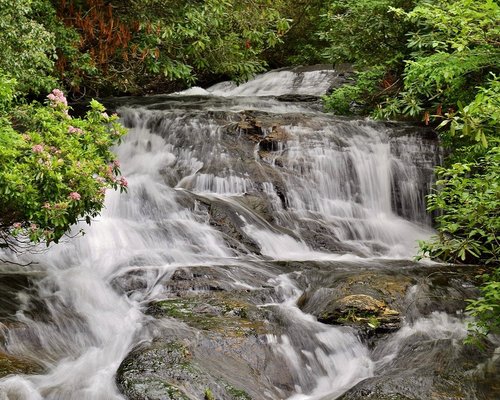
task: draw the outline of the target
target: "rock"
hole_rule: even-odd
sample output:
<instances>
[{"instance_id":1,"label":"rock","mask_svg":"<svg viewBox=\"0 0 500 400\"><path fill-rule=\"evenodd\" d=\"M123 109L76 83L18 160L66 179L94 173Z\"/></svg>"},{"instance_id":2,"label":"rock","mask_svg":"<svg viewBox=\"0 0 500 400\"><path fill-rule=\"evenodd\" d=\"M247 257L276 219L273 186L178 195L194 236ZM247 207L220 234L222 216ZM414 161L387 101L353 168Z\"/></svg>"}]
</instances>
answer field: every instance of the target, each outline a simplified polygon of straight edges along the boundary
<instances>
[{"instance_id":1,"label":"rock","mask_svg":"<svg viewBox=\"0 0 500 400\"><path fill-rule=\"evenodd\" d=\"M247 290L233 286L228 278L236 272L229 267L199 267L179 269L164 282L166 299L150 303L145 313L155 318L152 324L155 338L151 343L142 345L130 353L122 363L117 374L117 383L124 396L129 400L198 399L214 398L218 400L257 400L282 398L284 393L291 393L294 389L293 377L267 344L266 334L278 334L279 328L268 320L269 308L259 308L258 305L273 298L273 288L265 285L269 276L259 276L256 271L239 269L239 274L248 274L246 281L254 284L257 289Z\"/></svg>"},{"instance_id":2,"label":"rock","mask_svg":"<svg viewBox=\"0 0 500 400\"><path fill-rule=\"evenodd\" d=\"M372 330L378 333L397 330L400 326L401 321L399 312L389 308L384 301L374 299L373 297L361 294L359 295L351 295L333 300L325 306L324 310L318 316L318 321L330 324L338 324L350 326L361 327L367 330Z\"/></svg>"},{"instance_id":3,"label":"rock","mask_svg":"<svg viewBox=\"0 0 500 400\"><path fill-rule=\"evenodd\" d=\"M265 313L253 304L240 300L237 292L183 293L181 297L172 298L152 303L146 312L151 315L160 323L155 339L152 343L142 345L127 356L121 365L117 374L118 386L128 400L161 400L166 399L179 400L207 398L207 393L219 400L230 400L273 399L277 398L275 385L288 388L289 393L293 388L293 382L286 371L281 371L271 359L270 350L266 345L265 335L271 331L271 326L266 322ZM183 328L166 321L172 318L185 324Z\"/></svg>"},{"instance_id":4,"label":"rock","mask_svg":"<svg viewBox=\"0 0 500 400\"><path fill-rule=\"evenodd\" d=\"M264 137L259 143L259 154L261 158L265 158L263 155L269 152L282 151L286 148L286 142L288 138L287 132L282 128L278 126L273 126L271 133Z\"/></svg>"},{"instance_id":5,"label":"rock","mask_svg":"<svg viewBox=\"0 0 500 400\"><path fill-rule=\"evenodd\" d=\"M6 273L0 272L0 318L0 322L10 321L13 320L15 315L19 308L18 293L27 290L32 284L31 277L25 273L16 273L8 272ZM5 270L9 266L0 264L0 271L5 268Z\"/></svg>"},{"instance_id":6,"label":"rock","mask_svg":"<svg viewBox=\"0 0 500 400\"><path fill-rule=\"evenodd\" d=\"M228 207L221 202L213 199L208 205L209 223L225 235L224 237L229 247L244 251L245 252L251 252L256 254L260 254L260 249L257 243L246 234L243 229L244 223L233 208Z\"/></svg>"},{"instance_id":7,"label":"rock","mask_svg":"<svg viewBox=\"0 0 500 400\"><path fill-rule=\"evenodd\" d=\"M245 338L234 338L228 342L222 341L215 336L204 337L200 340L186 339L166 340L162 337L149 344L141 346L128 355L119 368L117 375L117 385L128 400L198 400L212 397L218 400L245 400L269 398L255 391L257 370L248 366L257 362L265 371L265 356L260 342ZM247 357L246 361L236 358L235 349L241 351L240 357ZM262 389L272 393L273 387L262 387Z\"/></svg>"},{"instance_id":8,"label":"rock","mask_svg":"<svg viewBox=\"0 0 500 400\"><path fill-rule=\"evenodd\" d=\"M218 333L224 336L245 336L268 333L265 316L265 312L260 310L256 306L234 298L230 294L222 292L210 292L212 293L197 294L180 298L172 298L154 302L147 308L147 313L157 318L171 317L184 322L194 328Z\"/></svg>"},{"instance_id":9,"label":"rock","mask_svg":"<svg viewBox=\"0 0 500 400\"><path fill-rule=\"evenodd\" d=\"M255 214L262 218L266 222L270 223L274 222L273 211L267 199L266 198L253 195L247 195L237 198L236 200L245 207L251 210Z\"/></svg>"},{"instance_id":10,"label":"rock","mask_svg":"<svg viewBox=\"0 0 500 400\"><path fill-rule=\"evenodd\" d=\"M278 101L287 102L319 102L321 101L321 97L312 95L290 94L285 94L276 97Z\"/></svg>"},{"instance_id":11,"label":"rock","mask_svg":"<svg viewBox=\"0 0 500 400\"><path fill-rule=\"evenodd\" d=\"M397 355L389 366L375 377L364 380L345 393L339 400L356 400L360 399L381 400L418 400L422 399L445 400L494 400L500 398L500 386L497 379L500 368L498 361L494 370L485 371L481 363L486 362L493 349L482 352L472 346L459 346L450 339L443 339L433 340L424 334L419 337L412 336L404 342Z\"/></svg>"},{"instance_id":12,"label":"rock","mask_svg":"<svg viewBox=\"0 0 500 400\"><path fill-rule=\"evenodd\" d=\"M167 343L153 343L148 346L136 349L122 363L117 374L117 383L119 387L129 400L188 400L197 398L189 395L185 392L194 389L185 383L200 381L200 372L190 364L190 354L186 346L178 342L169 342ZM202 399L203 391L197 388L198 398Z\"/></svg>"},{"instance_id":13,"label":"rock","mask_svg":"<svg viewBox=\"0 0 500 400\"><path fill-rule=\"evenodd\" d=\"M452 315L466 308L466 299L477 296L477 281L478 267L456 266L434 266L432 271L422 265L409 263L405 266L399 262L384 270L359 268L359 272L345 272L325 269L320 271L311 270L309 285L298 301L298 305L304 312L311 313L324 323L346 325L356 328L369 346L373 347L381 335L397 330L403 321L412 322L435 311L442 311Z\"/></svg>"},{"instance_id":14,"label":"rock","mask_svg":"<svg viewBox=\"0 0 500 400\"><path fill-rule=\"evenodd\" d=\"M37 364L33 361L5 353L0 351L0 378L12 374L32 374L36 373L41 372L42 368Z\"/></svg>"},{"instance_id":15,"label":"rock","mask_svg":"<svg viewBox=\"0 0 500 400\"><path fill-rule=\"evenodd\" d=\"M298 305L303 311L311 313L317 317L320 322L351 326L359 329L363 336L371 337L375 334L387 333L396 330L401 326L402 314L406 293L412 281L408 276L376 272L362 271L358 274L352 274L337 277L332 283L328 284L326 288L310 289L306 290L299 300Z\"/></svg>"}]
</instances>

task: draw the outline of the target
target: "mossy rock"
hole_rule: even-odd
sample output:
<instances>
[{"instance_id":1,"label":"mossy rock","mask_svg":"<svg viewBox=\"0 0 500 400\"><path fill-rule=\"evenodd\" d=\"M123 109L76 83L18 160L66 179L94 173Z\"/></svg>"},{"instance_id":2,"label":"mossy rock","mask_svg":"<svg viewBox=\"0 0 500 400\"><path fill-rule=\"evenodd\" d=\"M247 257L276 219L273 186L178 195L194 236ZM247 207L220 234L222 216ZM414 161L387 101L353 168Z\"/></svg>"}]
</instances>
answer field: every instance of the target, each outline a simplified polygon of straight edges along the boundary
<instances>
[{"instance_id":1,"label":"mossy rock","mask_svg":"<svg viewBox=\"0 0 500 400\"><path fill-rule=\"evenodd\" d=\"M42 368L37 364L30 360L0 352L0 378L12 374L33 374L41 372Z\"/></svg>"},{"instance_id":2,"label":"mossy rock","mask_svg":"<svg viewBox=\"0 0 500 400\"><path fill-rule=\"evenodd\" d=\"M154 302L148 308L147 313L157 318L169 317L183 321L188 325L197 329L216 332L228 336L236 336L255 335L268 333L264 317L257 307L248 303L232 298L226 293L216 294L212 293L209 295L202 295L179 298L172 298Z\"/></svg>"},{"instance_id":3,"label":"mossy rock","mask_svg":"<svg viewBox=\"0 0 500 400\"><path fill-rule=\"evenodd\" d=\"M250 396L244 391L229 384L203 370L194 359L187 345L179 341L164 342L157 340L149 345L140 347L128 355L122 363L117 373L117 385L128 400L198 400L202 399L233 400L251 400Z\"/></svg>"},{"instance_id":4,"label":"mossy rock","mask_svg":"<svg viewBox=\"0 0 500 400\"><path fill-rule=\"evenodd\" d=\"M362 327L378 331L390 331L398 329L401 323L400 319L399 312L388 307L384 301L374 299L373 297L366 295L350 295L332 301L326 306L324 310L318 317L318 321L330 324L337 324Z\"/></svg>"},{"instance_id":5,"label":"mossy rock","mask_svg":"<svg viewBox=\"0 0 500 400\"><path fill-rule=\"evenodd\" d=\"M188 379L197 380L199 373L190 363L190 353L187 347L178 341L163 343L154 343L147 347L137 349L127 356L120 366L117 375L117 383L119 387L129 400L187 400L191 399L181 387L180 383Z\"/></svg>"}]
</instances>

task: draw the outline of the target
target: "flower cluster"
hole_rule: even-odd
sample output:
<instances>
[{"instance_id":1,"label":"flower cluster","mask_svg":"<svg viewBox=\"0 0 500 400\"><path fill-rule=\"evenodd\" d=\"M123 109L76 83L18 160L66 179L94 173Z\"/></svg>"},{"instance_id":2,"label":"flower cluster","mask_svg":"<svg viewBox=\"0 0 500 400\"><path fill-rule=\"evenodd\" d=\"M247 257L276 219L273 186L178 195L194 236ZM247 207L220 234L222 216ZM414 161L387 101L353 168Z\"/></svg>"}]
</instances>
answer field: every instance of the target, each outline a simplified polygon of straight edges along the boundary
<instances>
[{"instance_id":1,"label":"flower cluster","mask_svg":"<svg viewBox=\"0 0 500 400\"><path fill-rule=\"evenodd\" d=\"M32 151L35 153L42 153L44 149L44 146L40 144L39 144L32 146Z\"/></svg>"},{"instance_id":2,"label":"flower cluster","mask_svg":"<svg viewBox=\"0 0 500 400\"><path fill-rule=\"evenodd\" d=\"M67 107L67 100L62 91L58 89L54 89L47 97L48 98L50 102L52 107L56 107L61 104L65 107Z\"/></svg>"},{"instance_id":3,"label":"flower cluster","mask_svg":"<svg viewBox=\"0 0 500 400\"><path fill-rule=\"evenodd\" d=\"M128 182L125 177L121 177L118 182L119 182L120 186L122 186L124 188L128 187Z\"/></svg>"},{"instance_id":4,"label":"flower cluster","mask_svg":"<svg viewBox=\"0 0 500 400\"><path fill-rule=\"evenodd\" d=\"M81 199L81 197L79 193L77 192L72 192L67 196L72 200L73 200L77 201Z\"/></svg>"},{"instance_id":5,"label":"flower cluster","mask_svg":"<svg viewBox=\"0 0 500 400\"><path fill-rule=\"evenodd\" d=\"M73 126L69 126L68 129L68 133L75 134L82 134L83 132L83 130L79 128Z\"/></svg>"},{"instance_id":6,"label":"flower cluster","mask_svg":"<svg viewBox=\"0 0 500 400\"><path fill-rule=\"evenodd\" d=\"M58 241L71 226L83 219L87 221L103 209L106 189L126 191L128 184L125 178L120 179L119 163L109 147L117 143L125 129L115 120L116 116L103 115L104 107L96 101L90 102L90 110L83 116L69 116L68 101L61 90L56 89L46 96L44 105L36 104L23 108L22 118L13 118L12 127L19 135L7 138L6 146L0 146L0 157L4 162L0 163L0 180L8 190L1 190L4 202L18 207L12 214L11 220L0 229L1 246L6 237L15 249L17 241L10 238L19 237L33 243L43 242L47 244ZM29 190L19 191L19 181ZM23 157L11 157L12 150Z\"/></svg>"}]
</instances>

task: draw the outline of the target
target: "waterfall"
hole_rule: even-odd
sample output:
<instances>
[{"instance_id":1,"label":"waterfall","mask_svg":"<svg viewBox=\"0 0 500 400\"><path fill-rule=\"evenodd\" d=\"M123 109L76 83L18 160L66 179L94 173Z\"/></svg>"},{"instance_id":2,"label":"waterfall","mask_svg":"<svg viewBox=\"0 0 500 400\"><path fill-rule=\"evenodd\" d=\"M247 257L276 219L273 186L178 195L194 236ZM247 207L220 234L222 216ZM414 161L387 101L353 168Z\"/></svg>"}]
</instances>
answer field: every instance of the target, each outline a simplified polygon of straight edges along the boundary
<instances>
[{"instance_id":1,"label":"waterfall","mask_svg":"<svg viewBox=\"0 0 500 400\"><path fill-rule=\"evenodd\" d=\"M36 261L43 276L23 298L13 326L5 329L2 351L37 362L43 372L32 375L14 375L0 379L0 399L118 400L123 398L115 383L115 374L122 360L138 344L152 339L152 333L145 327L148 319L143 312L149 303L164 296L163 284L178 268L231 266L243 271L258 270L276 291L276 302L259 304L281 316L284 333L265 336L264 344L288 369L296 383L293 393L279 392L293 399L334 398L375 371L367 349L351 330L323 325L294 305L301 292L288 273L277 273L270 263L285 260L320 260L362 262L375 258L410 259L415 253L415 242L432 234L423 198L432 182L432 168L439 154L435 143L404 125L337 118L319 112L317 103L285 102L270 96L292 93L302 95L319 94L328 88L332 71L291 72L284 71L268 73L238 88L224 83L206 91L194 90L176 95L124 100L118 111L129 132L121 145L115 149L130 187L126 195L108 191L102 216L83 228L86 233L37 255L21 256L21 260ZM115 290L116 279L134 277L141 284L125 293ZM255 285L242 274L228 276L233 286L253 290ZM266 394L263 398L277 399L278 394Z\"/></svg>"}]
</instances>

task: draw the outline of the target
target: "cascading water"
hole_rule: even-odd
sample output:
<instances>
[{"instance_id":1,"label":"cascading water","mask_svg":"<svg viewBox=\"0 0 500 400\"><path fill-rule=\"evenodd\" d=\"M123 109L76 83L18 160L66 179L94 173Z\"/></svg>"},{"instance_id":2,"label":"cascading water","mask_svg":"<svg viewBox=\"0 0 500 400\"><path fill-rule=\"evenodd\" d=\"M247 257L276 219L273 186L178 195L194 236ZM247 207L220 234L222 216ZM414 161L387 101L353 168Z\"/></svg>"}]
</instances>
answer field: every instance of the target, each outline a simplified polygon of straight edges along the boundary
<instances>
[{"instance_id":1,"label":"cascading water","mask_svg":"<svg viewBox=\"0 0 500 400\"><path fill-rule=\"evenodd\" d=\"M143 312L148 304L165 296L164 285L177 268L235 266L226 277L232 287L253 291L257 285L247 277L261 274L266 285L274 288L273 301L262 301L259 307L279 316L283 332L265 335L264 344L293 379L294 388L263 392L260 398L273 399L289 397L293 399L336 398L356 383L372 375L376 366L366 348L351 329L326 326L295 306L301 292L294 280L295 272L279 272L273 262L281 260L310 260L364 262L373 258L409 258L415 253L415 240L428 236L430 222L423 205L423 198L431 182L431 171L438 158L435 144L409 132L407 126L334 118L317 111L314 104L287 103L271 98L244 97L287 93L322 94L312 89L327 78L332 71L297 73L285 71L272 73L238 88L220 85L208 90L129 101L118 110L130 132L116 150L129 184L128 194L107 193L104 215L85 228L86 235L53 247L43 254L28 259L38 261L45 276L24 297L15 323L4 329L4 352L35 361L44 372L37 375L13 375L0 380L0 399L66 399L110 400L123 398L113 379L122 360L137 344L152 339ZM116 280L140 276L140 285L126 292L116 291ZM277 93L277 80L282 91Z\"/></svg>"}]
</instances>

